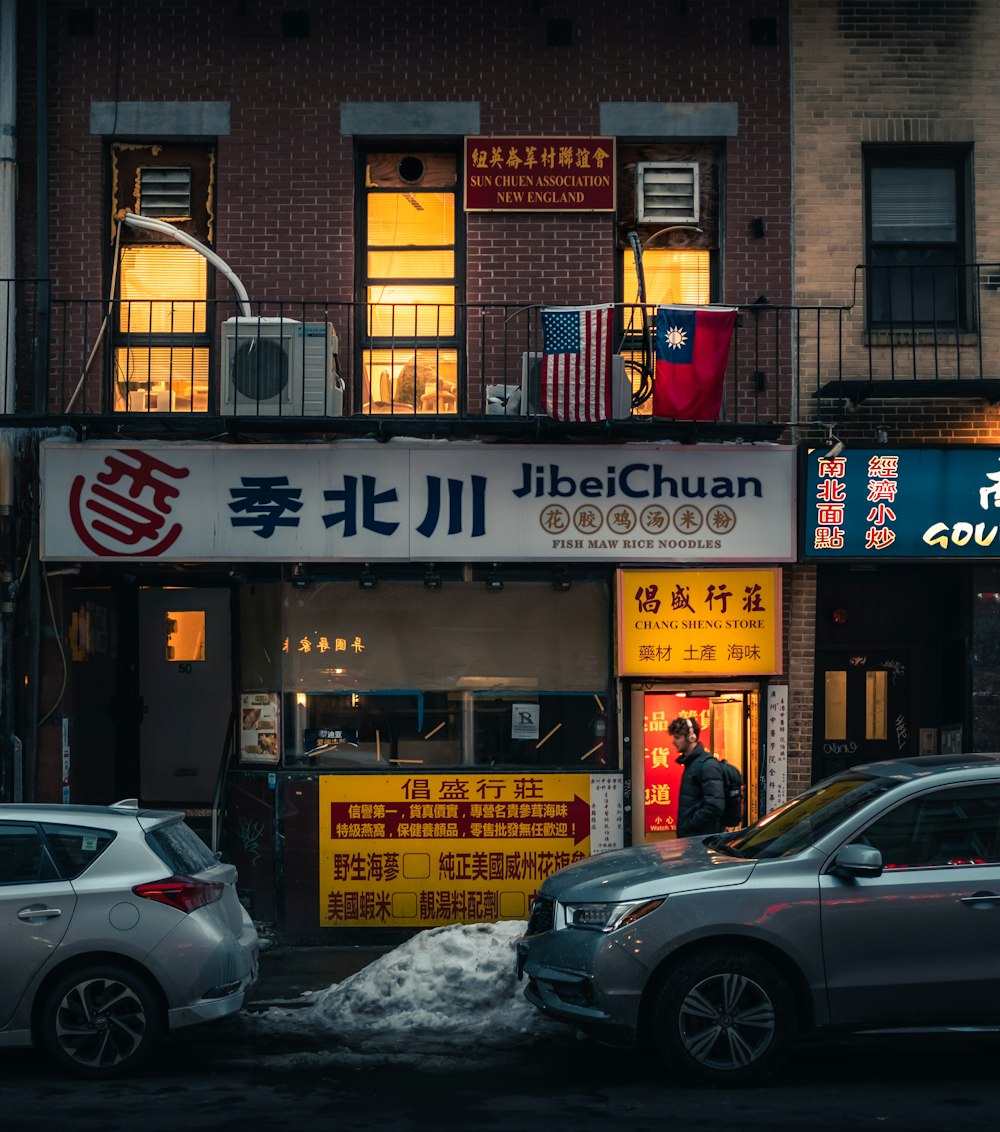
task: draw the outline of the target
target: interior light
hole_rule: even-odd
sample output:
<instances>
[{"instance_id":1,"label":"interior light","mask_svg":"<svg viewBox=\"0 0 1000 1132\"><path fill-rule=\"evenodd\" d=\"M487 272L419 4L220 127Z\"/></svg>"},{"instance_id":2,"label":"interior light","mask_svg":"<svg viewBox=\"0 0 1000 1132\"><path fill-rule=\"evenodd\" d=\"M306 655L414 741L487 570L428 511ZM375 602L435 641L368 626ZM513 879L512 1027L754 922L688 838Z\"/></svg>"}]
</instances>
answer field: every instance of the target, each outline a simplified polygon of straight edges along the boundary
<instances>
[{"instance_id":1,"label":"interior light","mask_svg":"<svg viewBox=\"0 0 1000 1132\"><path fill-rule=\"evenodd\" d=\"M497 563L493 563L490 571L488 571L485 577L485 589L493 591L501 591L504 587L503 579L497 567Z\"/></svg>"},{"instance_id":2,"label":"interior light","mask_svg":"<svg viewBox=\"0 0 1000 1132\"><path fill-rule=\"evenodd\" d=\"M359 588L367 590L375 589L376 584L376 577L369 563L365 563L362 570L359 580Z\"/></svg>"}]
</instances>

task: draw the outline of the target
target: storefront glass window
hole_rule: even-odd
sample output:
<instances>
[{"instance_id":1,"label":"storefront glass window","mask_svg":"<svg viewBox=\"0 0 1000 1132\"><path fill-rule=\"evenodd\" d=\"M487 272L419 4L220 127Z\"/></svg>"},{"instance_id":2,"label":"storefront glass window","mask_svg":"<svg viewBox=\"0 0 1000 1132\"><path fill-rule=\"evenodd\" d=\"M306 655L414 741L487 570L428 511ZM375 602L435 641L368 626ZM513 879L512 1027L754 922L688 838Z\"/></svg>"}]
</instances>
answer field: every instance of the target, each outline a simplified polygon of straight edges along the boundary
<instances>
[{"instance_id":1,"label":"storefront glass window","mask_svg":"<svg viewBox=\"0 0 1000 1132\"><path fill-rule=\"evenodd\" d=\"M307 588L280 587L281 601L245 594L243 675L246 691L255 672L261 684L281 680L284 764L336 768L400 768L469 765L605 768L618 763L608 722L610 716L610 590L606 584L576 581L568 591L556 592L546 581L507 581L502 592L487 592L481 581L457 582L429 592L420 581L381 582L372 590L360 590L356 581L314 583ZM276 655L281 657L280 673L268 659Z\"/></svg>"}]
</instances>

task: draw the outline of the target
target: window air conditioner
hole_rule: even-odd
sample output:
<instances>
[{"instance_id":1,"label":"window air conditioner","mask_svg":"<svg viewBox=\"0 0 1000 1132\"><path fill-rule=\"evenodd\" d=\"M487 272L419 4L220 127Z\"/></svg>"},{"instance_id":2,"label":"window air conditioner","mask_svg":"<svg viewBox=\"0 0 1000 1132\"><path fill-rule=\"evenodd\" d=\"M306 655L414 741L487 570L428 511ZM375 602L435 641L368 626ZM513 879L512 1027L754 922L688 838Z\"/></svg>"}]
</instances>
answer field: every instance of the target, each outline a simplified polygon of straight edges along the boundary
<instances>
[{"instance_id":1,"label":"window air conditioner","mask_svg":"<svg viewBox=\"0 0 1000 1132\"><path fill-rule=\"evenodd\" d=\"M542 407L541 394L542 370L542 352L537 352L522 353L522 379L520 411L522 415L537 416L548 415ZM624 360L621 355L612 354L612 419L628 419L631 415L632 393L631 383L625 369Z\"/></svg>"},{"instance_id":2,"label":"window air conditioner","mask_svg":"<svg viewBox=\"0 0 1000 1132\"><path fill-rule=\"evenodd\" d=\"M307 416L340 416L343 412L343 384L337 371L338 339L332 324L302 323L293 318L231 317L222 325L222 415L285 416L292 418Z\"/></svg>"}]
</instances>

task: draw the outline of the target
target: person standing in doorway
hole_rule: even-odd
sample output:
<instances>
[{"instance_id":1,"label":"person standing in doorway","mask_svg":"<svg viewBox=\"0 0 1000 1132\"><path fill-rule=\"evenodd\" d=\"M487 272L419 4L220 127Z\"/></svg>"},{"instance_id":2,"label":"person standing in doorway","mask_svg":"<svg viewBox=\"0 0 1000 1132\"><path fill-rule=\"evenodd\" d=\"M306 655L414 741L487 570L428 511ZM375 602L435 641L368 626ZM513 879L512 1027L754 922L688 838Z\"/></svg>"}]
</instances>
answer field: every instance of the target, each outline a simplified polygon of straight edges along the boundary
<instances>
[{"instance_id":1,"label":"person standing in doorway","mask_svg":"<svg viewBox=\"0 0 1000 1132\"><path fill-rule=\"evenodd\" d=\"M700 730L698 723L690 718L677 718L670 723L668 730L679 756L677 761L683 768L679 792L676 832L679 838L717 833L723 830L723 817L725 805L725 788L723 770L718 760L701 745L698 738Z\"/></svg>"}]
</instances>

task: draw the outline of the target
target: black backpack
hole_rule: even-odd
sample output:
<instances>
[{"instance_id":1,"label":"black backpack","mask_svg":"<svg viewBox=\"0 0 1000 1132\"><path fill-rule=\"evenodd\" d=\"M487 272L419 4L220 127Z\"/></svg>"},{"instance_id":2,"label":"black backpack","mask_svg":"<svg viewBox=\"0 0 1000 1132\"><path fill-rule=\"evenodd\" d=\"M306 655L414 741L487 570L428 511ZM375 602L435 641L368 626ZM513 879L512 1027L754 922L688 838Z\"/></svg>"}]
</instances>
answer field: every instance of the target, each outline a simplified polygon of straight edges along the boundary
<instances>
[{"instance_id":1,"label":"black backpack","mask_svg":"<svg viewBox=\"0 0 1000 1132\"><path fill-rule=\"evenodd\" d=\"M743 779L738 769L727 761L722 761L725 795L725 803L723 817L723 823L724 827L742 826L744 822L743 811Z\"/></svg>"}]
</instances>

